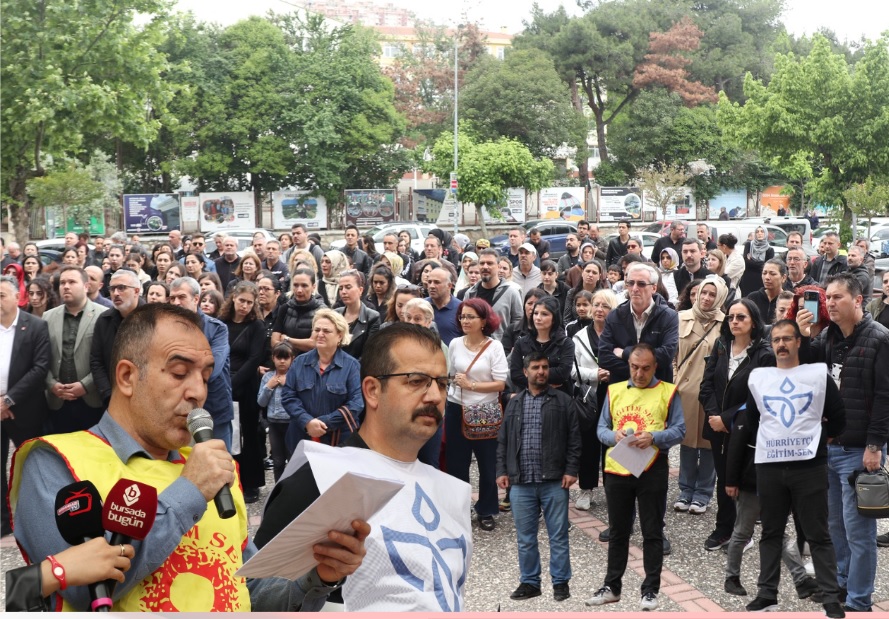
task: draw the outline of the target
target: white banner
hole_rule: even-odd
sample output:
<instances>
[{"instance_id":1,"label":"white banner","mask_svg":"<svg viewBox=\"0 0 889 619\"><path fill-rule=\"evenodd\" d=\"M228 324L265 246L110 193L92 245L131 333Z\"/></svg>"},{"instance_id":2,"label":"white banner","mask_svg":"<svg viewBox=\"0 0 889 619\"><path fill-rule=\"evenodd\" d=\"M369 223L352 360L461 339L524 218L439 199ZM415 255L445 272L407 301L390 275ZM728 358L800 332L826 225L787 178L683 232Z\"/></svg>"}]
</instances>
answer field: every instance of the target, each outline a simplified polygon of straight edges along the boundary
<instances>
[{"instance_id":1,"label":"white banner","mask_svg":"<svg viewBox=\"0 0 889 619\"><path fill-rule=\"evenodd\" d=\"M808 460L815 456L820 441L822 417L826 392L827 366L822 363L800 365L792 369L758 368L751 372L748 383L750 391L754 398L760 413L760 424L756 442L755 463L763 463Z\"/></svg>"},{"instance_id":2,"label":"white banner","mask_svg":"<svg viewBox=\"0 0 889 619\"><path fill-rule=\"evenodd\" d=\"M320 196L315 196L306 190L274 191L272 195L273 209L273 228L289 228L297 223L304 224L308 230L326 229L328 221L326 199Z\"/></svg>"},{"instance_id":3,"label":"white banner","mask_svg":"<svg viewBox=\"0 0 889 619\"><path fill-rule=\"evenodd\" d=\"M526 192L524 188L509 188L507 191L507 202L505 206L501 207L499 217L495 217L491 215L486 207L481 207L482 215L486 223L521 223L525 221L526 203Z\"/></svg>"},{"instance_id":4,"label":"white banner","mask_svg":"<svg viewBox=\"0 0 889 619\"><path fill-rule=\"evenodd\" d=\"M205 232L214 232L227 229L252 228L256 227L254 196L252 192L215 192L215 193L200 193L200 231Z\"/></svg>"},{"instance_id":5,"label":"white banner","mask_svg":"<svg viewBox=\"0 0 889 619\"><path fill-rule=\"evenodd\" d=\"M543 219L561 219L573 221L578 221L586 218L585 199L585 192L583 187L553 187L540 190L539 217Z\"/></svg>"}]
</instances>

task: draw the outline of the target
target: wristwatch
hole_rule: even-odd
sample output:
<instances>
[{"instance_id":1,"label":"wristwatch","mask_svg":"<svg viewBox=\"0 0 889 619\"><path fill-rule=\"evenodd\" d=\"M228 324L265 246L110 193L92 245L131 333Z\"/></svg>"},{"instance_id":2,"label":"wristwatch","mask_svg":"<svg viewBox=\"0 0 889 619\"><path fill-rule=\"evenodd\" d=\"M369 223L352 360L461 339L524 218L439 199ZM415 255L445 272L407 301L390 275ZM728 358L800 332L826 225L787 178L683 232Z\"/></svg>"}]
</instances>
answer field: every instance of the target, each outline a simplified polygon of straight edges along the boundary
<instances>
[{"instance_id":1,"label":"wristwatch","mask_svg":"<svg viewBox=\"0 0 889 619\"><path fill-rule=\"evenodd\" d=\"M60 582L60 590L64 591L67 587L66 576L64 567L63 567L52 554L46 557L51 565L51 574Z\"/></svg>"},{"instance_id":2,"label":"wristwatch","mask_svg":"<svg viewBox=\"0 0 889 619\"><path fill-rule=\"evenodd\" d=\"M4 395L3 397L3 401L5 405L9 408L14 407L15 403L12 398L11 399L8 395Z\"/></svg>"},{"instance_id":3,"label":"wristwatch","mask_svg":"<svg viewBox=\"0 0 889 619\"><path fill-rule=\"evenodd\" d=\"M881 447L877 445L871 444L870 444L866 446L867 451L874 453L881 451Z\"/></svg>"}]
</instances>

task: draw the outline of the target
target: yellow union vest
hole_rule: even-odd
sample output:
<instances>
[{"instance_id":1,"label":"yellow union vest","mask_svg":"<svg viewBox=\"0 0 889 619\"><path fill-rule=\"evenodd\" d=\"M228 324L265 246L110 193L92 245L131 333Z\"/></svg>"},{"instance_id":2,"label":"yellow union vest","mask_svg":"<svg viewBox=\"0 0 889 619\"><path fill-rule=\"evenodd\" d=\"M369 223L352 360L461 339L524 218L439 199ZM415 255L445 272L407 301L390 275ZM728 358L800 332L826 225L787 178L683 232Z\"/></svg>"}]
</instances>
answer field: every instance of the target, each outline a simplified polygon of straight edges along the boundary
<instances>
[{"instance_id":1,"label":"yellow union vest","mask_svg":"<svg viewBox=\"0 0 889 619\"><path fill-rule=\"evenodd\" d=\"M238 508L238 516L228 519L220 519L214 505L209 505L202 518L182 538L178 546L163 564L114 603L111 611L146 612L250 611L250 601L245 579L233 574L243 563L242 552L247 542L246 509L239 483L232 486L232 494ZM25 442L16 454L10 482L10 502L14 511L18 496L21 476L15 474L38 441L45 443L62 456L75 479L92 481L102 497L106 497L117 481L122 478L132 479L154 486L159 494L178 478L191 451L189 447L180 449L181 460L173 462L136 457L123 464L108 442L89 432L84 431L68 434L52 435ZM70 611L76 610L65 601L61 610ZM151 551L144 542L138 552Z\"/></svg>"},{"instance_id":2,"label":"yellow union vest","mask_svg":"<svg viewBox=\"0 0 889 619\"><path fill-rule=\"evenodd\" d=\"M628 388L628 380L620 383L610 385L608 389L609 410L614 431L632 428L636 433L661 431L665 429L669 407L676 391L675 385L661 381L649 388ZM610 457L613 446L606 451L605 472L628 477L630 472ZM657 454L648 467L657 459ZM657 446L651 445L657 451Z\"/></svg>"}]
</instances>

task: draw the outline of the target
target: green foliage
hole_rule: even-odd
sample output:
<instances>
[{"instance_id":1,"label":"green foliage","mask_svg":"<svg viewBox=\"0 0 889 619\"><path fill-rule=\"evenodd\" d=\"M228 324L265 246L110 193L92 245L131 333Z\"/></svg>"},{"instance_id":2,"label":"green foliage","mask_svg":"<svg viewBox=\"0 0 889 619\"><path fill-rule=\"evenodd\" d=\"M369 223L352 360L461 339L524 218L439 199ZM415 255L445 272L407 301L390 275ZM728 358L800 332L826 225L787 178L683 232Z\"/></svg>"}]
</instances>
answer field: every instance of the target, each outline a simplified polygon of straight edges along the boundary
<instances>
[{"instance_id":1,"label":"green foliage","mask_svg":"<svg viewBox=\"0 0 889 619\"><path fill-rule=\"evenodd\" d=\"M501 136L514 139L524 144L536 156L546 155L552 156L557 148L564 143L574 144L584 139L587 131L586 120L571 106L569 89L560 79L553 62L544 52L534 49L511 51L503 61L492 60L478 63L467 75L465 88L460 93L460 116L470 120L484 139L494 140Z\"/></svg>"},{"instance_id":2,"label":"green foliage","mask_svg":"<svg viewBox=\"0 0 889 619\"><path fill-rule=\"evenodd\" d=\"M611 159L600 162L593 172L595 181L598 185L607 187L626 186L629 181L629 177L626 172Z\"/></svg>"},{"instance_id":3,"label":"green foliage","mask_svg":"<svg viewBox=\"0 0 889 619\"><path fill-rule=\"evenodd\" d=\"M889 113L889 52L886 39L865 45L860 59L851 67L843 55L833 51L829 40L816 34L809 56L799 57L792 53L776 56L774 74L768 86L748 75L745 81L745 94L749 97L745 105L731 104L725 96L720 100L719 120L727 134L741 145L758 150L763 156L776 163L776 168L806 173L804 161L811 165L812 177L806 190L817 201L828 204L844 203L843 191L853 184L862 182L869 176L886 176L889 172Z\"/></svg>"},{"instance_id":4,"label":"green foliage","mask_svg":"<svg viewBox=\"0 0 889 619\"><path fill-rule=\"evenodd\" d=\"M844 197L847 205L857 217L866 220L870 220L875 217L885 216L889 205L889 185L877 182L874 178L869 176L864 182L855 185L843 192Z\"/></svg>"},{"instance_id":5,"label":"green foliage","mask_svg":"<svg viewBox=\"0 0 889 619\"><path fill-rule=\"evenodd\" d=\"M684 187L690 175L682 167L675 165L661 165L659 166L650 166L637 171L637 180L636 185L644 191L647 198L651 200L659 210L661 219L666 219L666 210L669 205L681 199L685 195Z\"/></svg>"},{"instance_id":6,"label":"green foliage","mask_svg":"<svg viewBox=\"0 0 889 619\"><path fill-rule=\"evenodd\" d=\"M90 218L102 216L103 200L106 194L105 187L102 182L94 179L89 171L75 161L62 163L43 176L31 180L28 184L28 191L32 198L32 203L37 206L55 209L58 218L65 222L68 217L83 225L88 230Z\"/></svg>"},{"instance_id":7,"label":"green foliage","mask_svg":"<svg viewBox=\"0 0 889 619\"><path fill-rule=\"evenodd\" d=\"M22 241L28 238L28 216L26 186L29 179L43 174L44 157L62 158L82 151L85 134L102 135L125 138L144 147L156 135L159 124L151 111L164 111L173 91L161 77L167 62L157 47L161 40L162 19L168 4L162 0L129 0L125 2L94 0L71 2L60 0L1 0L3 53L0 62L3 149L0 170L3 200L9 204L17 238ZM132 21L137 13L150 21L137 28Z\"/></svg>"}]
</instances>

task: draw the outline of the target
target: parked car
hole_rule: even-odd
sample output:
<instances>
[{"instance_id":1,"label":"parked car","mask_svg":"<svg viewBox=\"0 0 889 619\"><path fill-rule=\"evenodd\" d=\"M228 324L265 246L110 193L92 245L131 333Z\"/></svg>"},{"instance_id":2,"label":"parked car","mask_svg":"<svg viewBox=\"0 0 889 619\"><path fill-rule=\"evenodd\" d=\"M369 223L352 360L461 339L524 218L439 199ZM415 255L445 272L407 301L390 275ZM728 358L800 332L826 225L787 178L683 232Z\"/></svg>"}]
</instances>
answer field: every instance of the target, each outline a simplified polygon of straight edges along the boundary
<instances>
[{"instance_id":1,"label":"parked car","mask_svg":"<svg viewBox=\"0 0 889 619\"><path fill-rule=\"evenodd\" d=\"M557 260L566 252L565 241L568 234L577 232L577 222L558 219L548 220L537 219L524 222L520 226L527 232L536 227L541 233L541 238L550 243L550 259ZM498 235L490 238L491 247L497 249L503 254L508 251L508 235Z\"/></svg>"},{"instance_id":2,"label":"parked car","mask_svg":"<svg viewBox=\"0 0 889 619\"><path fill-rule=\"evenodd\" d=\"M397 233L403 230L409 232L411 239L411 248L421 254L424 252L424 243L431 230L439 227L434 224L411 222L388 222L372 228L362 233L362 236L366 234L370 234L374 240L378 251L382 251L382 243L384 235L391 232ZM345 239L339 239L330 244L330 249L342 249L345 245Z\"/></svg>"}]
</instances>

